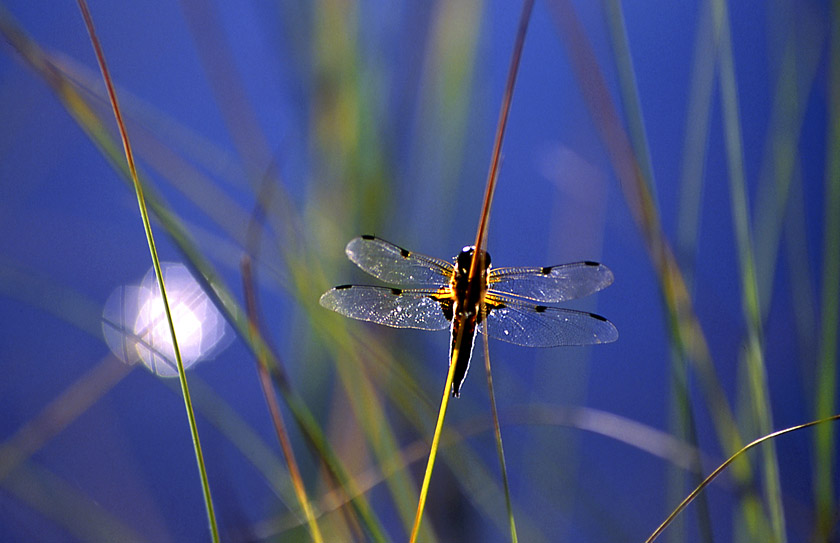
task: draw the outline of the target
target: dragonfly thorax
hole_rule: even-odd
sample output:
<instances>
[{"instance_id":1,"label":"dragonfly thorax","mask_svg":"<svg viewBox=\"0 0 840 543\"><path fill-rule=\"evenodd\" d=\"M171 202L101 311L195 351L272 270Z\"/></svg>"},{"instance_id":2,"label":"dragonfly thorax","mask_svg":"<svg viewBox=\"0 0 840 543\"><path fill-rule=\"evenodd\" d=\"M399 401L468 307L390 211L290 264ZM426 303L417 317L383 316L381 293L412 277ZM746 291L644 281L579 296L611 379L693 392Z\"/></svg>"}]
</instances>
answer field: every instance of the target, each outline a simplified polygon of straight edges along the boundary
<instances>
[{"instance_id":1,"label":"dragonfly thorax","mask_svg":"<svg viewBox=\"0 0 840 543\"><path fill-rule=\"evenodd\" d=\"M465 246L456 258L455 272L451 282L452 291L454 295L453 312L454 316L459 316L473 320L472 327L475 323L474 319L478 316L479 302L487 288L488 270L490 266L490 257L487 252L483 252L483 262L478 262L475 276L470 282L470 270L473 260L476 256L476 250L474 246Z\"/></svg>"},{"instance_id":2,"label":"dragonfly thorax","mask_svg":"<svg viewBox=\"0 0 840 543\"><path fill-rule=\"evenodd\" d=\"M465 246L456 258L456 263L457 271L462 275L466 277L469 275L470 269L475 252L475 246ZM480 275L488 270L492 261L488 252L484 251L483 254L484 255L483 262L478 262L479 265L483 264L483 269L477 269L479 275Z\"/></svg>"}]
</instances>

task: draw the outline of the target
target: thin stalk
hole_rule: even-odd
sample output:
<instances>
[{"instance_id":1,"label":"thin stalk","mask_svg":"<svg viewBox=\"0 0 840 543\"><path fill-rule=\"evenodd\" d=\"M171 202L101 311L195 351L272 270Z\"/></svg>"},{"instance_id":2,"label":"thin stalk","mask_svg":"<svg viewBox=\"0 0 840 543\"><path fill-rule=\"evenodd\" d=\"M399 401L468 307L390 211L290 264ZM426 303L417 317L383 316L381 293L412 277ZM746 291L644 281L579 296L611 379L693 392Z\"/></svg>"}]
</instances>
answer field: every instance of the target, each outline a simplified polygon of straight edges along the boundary
<instances>
[{"instance_id":1,"label":"thin stalk","mask_svg":"<svg viewBox=\"0 0 840 543\"><path fill-rule=\"evenodd\" d=\"M162 273L142 187L139 181L136 167L126 128L124 124L114 88L100 43L96 34L92 18L85 0L77 0L88 31L103 78L119 130L128 167L135 190L147 240L169 328L178 370L180 383L195 451L212 540L218 542L219 536L207 474L183 363L178 345L172 316L166 292Z\"/></svg>"},{"instance_id":2,"label":"thin stalk","mask_svg":"<svg viewBox=\"0 0 840 543\"><path fill-rule=\"evenodd\" d=\"M478 249L483 249L486 245L486 239L492 203L499 171L499 165L502 145L517 75L525 38L534 2L530 0L524 0L516 38L510 64L492 151L491 160L478 228L474 245ZM479 273L478 258L474 258L471 265L469 277L471 281Z\"/></svg>"},{"instance_id":3,"label":"thin stalk","mask_svg":"<svg viewBox=\"0 0 840 543\"><path fill-rule=\"evenodd\" d=\"M520 19L510 65L491 157L491 161L475 243L476 252L470 267L466 299L470 298L469 286L473 285L473 281L484 267L484 261L482 249L485 245L491 207L497 179L503 139L525 37L533 5L533 0L525 0ZM410 542L416 541L428 491L429 483L437 451L453 378L455 367L465 323L462 322L452 350L449 370L424 478L421 490ZM512 533L515 541L515 528L510 506L510 498L502 452L500 458L502 465L505 490L511 522ZM502 450L500 430L497 434L497 448ZM495 414L495 402L492 398L492 385L490 390ZM490 379L488 362L488 379Z\"/></svg>"},{"instance_id":4,"label":"thin stalk","mask_svg":"<svg viewBox=\"0 0 840 543\"><path fill-rule=\"evenodd\" d=\"M658 211L644 181L627 134L623 130L619 115L592 47L569 0L555 0L549 4L560 34L569 50L570 59L589 109L609 156L629 208L647 248L649 257L659 276L659 282L673 339L679 349L684 350L699 376L721 442L730 450L737 450L743 443L733 416L731 407L717 376L706 339L695 313L686 284L667 239L662 232ZM736 472L747 477L745 470L736 465Z\"/></svg>"},{"instance_id":5,"label":"thin stalk","mask_svg":"<svg viewBox=\"0 0 840 543\"><path fill-rule=\"evenodd\" d=\"M452 384L456 365L454 362L458 359L459 347L463 333L464 327L463 325L459 327L458 337L453 346L449 369L441 403L422 485L419 498L413 526L410 538L410 543L416 542L427 497L431 477L436 456L439 446L440 438L451 391Z\"/></svg>"},{"instance_id":6,"label":"thin stalk","mask_svg":"<svg viewBox=\"0 0 840 543\"><path fill-rule=\"evenodd\" d=\"M257 368L261 385L284 457L288 466L289 474L296 496L305 516L310 533L315 543L323 543L323 538L308 498L289 438L284 424L271 379L266 353L260 350L256 356ZM256 296L254 290L254 282L249 258L247 256L242 259L241 265L246 305L252 336L256 335L259 328L257 319Z\"/></svg>"},{"instance_id":7,"label":"thin stalk","mask_svg":"<svg viewBox=\"0 0 840 543\"><path fill-rule=\"evenodd\" d=\"M834 1L832 9L830 48L830 82L828 86L829 115L825 183L825 199L822 283L822 315L819 356L816 371L816 416L823 416L834 411L837 404L837 357L838 299L840 295L840 225L840 127L840 58L840 5ZM831 427L820 427L815 434L815 456L814 469L818 535L830 533L833 516L837 514L834 503L835 474L834 457L836 453L835 442L835 429Z\"/></svg>"},{"instance_id":8,"label":"thin stalk","mask_svg":"<svg viewBox=\"0 0 840 543\"><path fill-rule=\"evenodd\" d=\"M66 109L113 167L127 179L131 179L125 160L121 160L117 146L97 115L75 88L72 81L53 59L25 34L0 4L0 31L31 67L51 87ZM255 355L261 350L268 352L271 368L279 367L279 363L261 336L251 337L245 313L204 256L197 248L178 217L155 195L152 187L147 187L146 200L165 230L190 264L198 272L196 277L223 313L238 335ZM334 452L315 418L301 397L293 390L281 384L279 389L301 431L317 452L326 469L341 485L346 486L348 494L354 496L350 503L373 541L386 541L381 526L363 495L358 492L355 484Z\"/></svg>"},{"instance_id":9,"label":"thin stalk","mask_svg":"<svg viewBox=\"0 0 840 543\"><path fill-rule=\"evenodd\" d=\"M758 296L753 245L749 217L749 207L745 181L735 70L727 8L722 0L713 0L713 18L720 40L720 81L726 150L728 158L732 210L741 275L742 303L747 326L746 360L752 409L760 433L765 434L769 433L773 425L762 343L760 302ZM762 465L765 482L765 497L768 503L772 530L775 541L782 543L786 541L785 523L775 446L771 444L764 453Z\"/></svg>"},{"instance_id":10,"label":"thin stalk","mask_svg":"<svg viewBox=\"0 0 840 543\"><path fill-rule=\"evenodd\" d=\"M511 59L491 156L491 160L480 219L475 240L476 256L471 263L468 285L473 285L473 280L485 267L482 249L486 246L491 207L499 172L499 167L502 145L517 75L531 14L533 9L534 0L524 0ZM488 341L485 333L484 340L485 366L494 427L494 434L503 482L511 539L514 543L518 541L505 462L504 451L493 386ZM479 309L481 315L485 310L483 303ZM469 300L469 286L466 296ZM483 292L479 299L483 300Z\"/></svg>"},{"instance_id":11,"label":"thin stalk","mask_svg":"<svg viewBox=\"0 0 840 543\"><path fill-rule=\"evenodd\" d=\"M497 447L497 452L499 459L509 524L512 543L517 543L518 539L508 479L503 445L497 407L495 399L490 360L488 339L487 334L483 334L484 354L487 380L488 390L491 407L494 435ZM482 307L482 314L484 311L484 307Z\"/></svg>"},{"instance_id":12,"label":"thin stalk","mask_svg":"<svg viewBox=\"0 0 840 543\"><path fill-rule=\"evenodd\" d=\"M825 423L840 420L840 413L832 416L791 427L768 434L755 440L743 447L723 463L705 478L702 483L691 492L653 533L646 539L645 543L651 543L671 524L675 517L685 509L697 496L701 492L731 464L740 456L756 446L760 444L780 436L800 430Z\"/></svg>"},{"instance_id":13,"label":"thin stalk","mask_svg":"<svg viewBox=\"0 0 840 543\"><path fill-rule=\"evenodd\" d=\"M651 195L652 205L657 205L656 185L637 82L621 3L617 0L602 0L611 40L618 76L621 100L627 121L630 141L639 166L642 179ZM671 360L670 424L675 435L690 442L693 446L697 445L693 410L690 393L688 366L688 358L681 342L672 340ZM698 521L706 541L711 541L711 519L708 513L708 507L703 503ZM669 493L676 491L678 496L683 494L683 474L671 469L669 475ZM703 137L695 137L692 142L704 142L708 120L704 119L697 123L699 132ZM708 93L696 92L703 88L701 79L700 89L693 87L693 96L700 94L711 94L711 80ZM710 65L706 71L713 73L712 63L699 62L700 54L695 54L695 62ZM672 328L671 338L679 337L678 329ZM697 193L702 185L701 176L697 175ZM698 197L691 202L696 210L699 205ZM697 44L702 43L702 34L698 33ZM696 46L696 51L702 50Z\"/></svg>"}]
</instances>

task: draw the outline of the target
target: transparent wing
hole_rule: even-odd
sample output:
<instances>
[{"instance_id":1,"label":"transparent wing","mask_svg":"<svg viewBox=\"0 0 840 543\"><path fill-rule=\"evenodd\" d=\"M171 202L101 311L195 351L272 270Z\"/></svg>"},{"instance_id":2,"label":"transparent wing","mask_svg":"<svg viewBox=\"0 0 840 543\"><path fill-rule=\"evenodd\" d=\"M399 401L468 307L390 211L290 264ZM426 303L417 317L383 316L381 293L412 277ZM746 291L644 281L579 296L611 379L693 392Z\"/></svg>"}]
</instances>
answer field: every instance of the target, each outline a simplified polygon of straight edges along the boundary
<instances>
[{"instance_id":1,"label":"transparent wing","mask_svg":"<svg viewBox=\"0 0 840 543\"><path fill-rule=\"evenodd\" d=\"M319 302L322 306L348 317L398 328L412 328L426 330L442 330L449 327L449 322L445 316L440 302L433 298L439 291L427 289L404 289L370 286L346 285L333 288L322 295Z\"/></svg>"},{"instance_id":2,"label":"transparent wing","mask_svg":"<svg viewBox=\"0 0 840 543\"><path fill-rule=\"evenodd\" d=\"M367 273L389 284L402 285L413 285L440 286L447 285L454 272L454 265L443 260L412 252L373 236L361 236L350 241L346 248L346 253L349 259Z\"/></svg>"},{"instance_id":3,"label":"transparent wing","mask_svg":"<svg viewBox=\"0 0 840 543\"><path fill-rule=\"evenodd\" d=\"M493 297L488 306L489 312L484 322L479 325L479 330L490 337L522 346L535 347L552 347L568 345L585 345L614 342L618 337L618 332L614 325L603 317L591 313L559 308L528 304L511 298Z\"/></svg>"},{"instance_id":4,"label":"transparent wing","mask_svg":"<svg viewBox=\"0 0 840 543\"><path fill-rule=\"evenodd\" d=\"M489 289L493 292L545 303L555 303L587 296L612 284L614 278L612 272L605 266L598 263L587 261L542 268L534 267L513 267L492 269L489 276Z\"/></svg>"}]
</instances>

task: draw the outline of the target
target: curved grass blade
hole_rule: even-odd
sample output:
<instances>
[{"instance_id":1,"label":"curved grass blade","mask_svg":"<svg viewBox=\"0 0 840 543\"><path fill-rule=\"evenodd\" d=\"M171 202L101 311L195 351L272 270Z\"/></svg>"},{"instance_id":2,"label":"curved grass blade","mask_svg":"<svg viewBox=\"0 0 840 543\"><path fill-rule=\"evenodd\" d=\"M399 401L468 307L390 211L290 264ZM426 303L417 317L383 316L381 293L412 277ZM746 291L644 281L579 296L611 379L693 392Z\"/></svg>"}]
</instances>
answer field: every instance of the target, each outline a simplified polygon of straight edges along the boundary
<instances>
[{"instance_id":1,"label":"curved grass blade","mask_svg":"<svg viewBox=\"0 0 840 543\"><path fill-rule=\"evenodd\" d=\"M165 311L175 355L182 392L195 451L212 540L218 542L219 536L206 469L182 359L178 345L172 316L166 293L163 277L142 189L138 176L127 132L124 124L114 88L100 43L96 34L92 18L85 0L78 0L78 4L86 25L107 90L119 130L130 174L134 186L161 297Z\"/></svg>"},{"instance_id":2,"label":"curved grass blade","mask_svg":"<svg viewBox=\"0 0 840 543\"><path fill-rule=\"evenodd\" d=\"M651 543L663 532L674 519L680 513L719 475L740 456L756 446L780 436L800 430L825 423L840 420L840 414L780 430L757 439L743 447L719 466L708 476L703 481L697 488L688 495L666 519L646 540L645 543Z\"/></svg>"},{"instance_id":3,"label":"curved grass blade","mask_svg":"<svg viewBox=\"0 0 840 543\"><path fill-rule=\"evenodd\" d=\"M474 285L473 280L481 270L485 268L484 258L491 207L496 185L502 145L520 61L522 56L526 34L534 4L533 0L525 0L523 4L500 112L482 209L474 245L478 249L471 265L468 285ZM483 338L487 381L493 421L495 438L502 477L511 538L514 543L518 540L507 475L503 444L493 386L487 333ZM485 313L486 309L482 303L480 309L481 314ZM471 296L467 287L467 299Z\"/></svg>"}]
</instances>

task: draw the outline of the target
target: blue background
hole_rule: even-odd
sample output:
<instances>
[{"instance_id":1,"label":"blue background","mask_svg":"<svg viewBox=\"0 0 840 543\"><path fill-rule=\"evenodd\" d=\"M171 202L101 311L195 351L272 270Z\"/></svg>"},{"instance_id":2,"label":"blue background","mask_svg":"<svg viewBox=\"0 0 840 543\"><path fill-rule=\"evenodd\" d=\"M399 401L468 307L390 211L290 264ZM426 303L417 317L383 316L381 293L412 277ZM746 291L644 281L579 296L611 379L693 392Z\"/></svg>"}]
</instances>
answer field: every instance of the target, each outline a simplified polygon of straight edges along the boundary
<instances>
[{"instance_id":1,"label":"blue background","mask_svg":"<svg viewBox=\"0 0 840 543\"><path fill-rule=\"evenodd\" d=\"M451 4L362 2L334 21L326 16L343 8L325 3L91 2L91 8L141 165L235 296L242 300L239 264L256 189L267 170L276 172L293 210L276 216L290 220L294 241L268 232L257 263L263 325L297 388L354 474L372 467L377 459L353 451L359 436L342 434L336 368L344 359L324 349L314 296L286 269L284 250L307 257L311 293L348 282L370 282L343 257L343 245L358 234L373 233L417 252L448 259L473 241L520 5L512 2L461 3L466 22L453 22L452 47L438 35ZM113 288L139 281L151 265L134 193L35 71L5 40L0 48L0 416L0 440L7 442L37 421L59 419L44 410L92 371L117 375L97 393L83 392L93 403L47 434L21 466L0 478L0 540L68 540L80 538L66 518L99 512L151 541L206 541L206 521L189 432L176 385L113 360L99 332L99 312ZM488 242L494 265L549 265L580 260L600 260L615 272L615 285L575 306L607 316L620 330L619 342L595 347L534 350L490 342L512 497L526 524L546 541L643 541L692 487L669 493L670 462L615 439L566 425L540 424L532 409L598 409L668 433L672 354L658 278L624 197L570 57L567 39L550 11L560 3L538 2L532 16L509 119ZM829 9L826 2L745 1L729 2L744 167L753 226L764 198L776 195L773 138L785 132L774 124L784 47L796 45L795 172L783 226L762 333L774 429L812 420L821 305L828 117ZM623 2L626 31L655 181L656 201L665 237L677 250L722 387L737 410L749 408L742 361L746 336L717 70L709 102L698 232L686 253L679 242L686 135L698 120L688 116L694 69L709 54L706 2ZM426 518L442 541L506 541L506 525L479 345L460 400L451 403L446 425L463 430L479 427L464 440L496 485L481 491L460 487L452 463L435 471ZM223 536L228 541L308 539L301 528L288 533L263 531L265 521L289 512L242 452L199 411L199 426ZM417 381L431 403L421 412L427 426L419 432L381 397L401 447L429 437L446 372L447 335L344 323L376 340ZM250 352L240 340L188 374L203 383L195 393L205 407L222 401L268 444L276 462L282 462ZM101 80L85 27L75 3L11 2L5 7L27 34L85 87L101 94ZM776 441L789 540L806 540L813 531L812 435L805 431ZM621 103L615 59L602 3L572 2L616 105ZM726 476L707 491L716 542L738 540L738 487ZM706 474L728 455L713 427L705 398L692 375L691 391ZM392 539L407 538L390 496L380 483L368 496ZM310 495L326 492L323 473L287 415ZM338 51L337 78L353 82L356 95L333 97L321 51ZM673 540L701 541L693 505ZM162 260L184 259L158 224L154 225ZM358 125L321 108L333 98L361 118ZM112 132L112 115L101 97L85 95ZM408 470L419 486L424 458ZM458 39L468 42L476 32L474 59ZM761 435L744 421L745 440ZM341 47L318 41L353 37ZM477 503L489 493L491 513ZM358 135L342 139L350 124Z\"/></svg>"}]
</instances>

